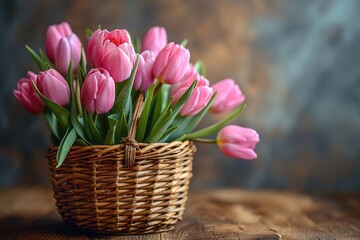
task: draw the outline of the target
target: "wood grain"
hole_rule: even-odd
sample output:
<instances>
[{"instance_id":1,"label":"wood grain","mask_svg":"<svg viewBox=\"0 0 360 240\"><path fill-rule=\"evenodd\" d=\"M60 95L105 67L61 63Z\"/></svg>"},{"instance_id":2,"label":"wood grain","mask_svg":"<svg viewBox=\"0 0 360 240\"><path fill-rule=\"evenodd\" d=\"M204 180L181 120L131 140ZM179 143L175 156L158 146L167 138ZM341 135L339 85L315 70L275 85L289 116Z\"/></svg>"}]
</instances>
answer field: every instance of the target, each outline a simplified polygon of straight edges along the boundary
<instances>
[{"instance_id":1,"label":"wood grain","mask_svg":"<svg viewBox=\"0 0 360 240\"><path fill-rule=\"evenodd\" d=\"M265 191L249 191L237 189L228 189L224 190L191 192L188 202L184 220L177 224L174 231L155 234L128 236L120 235L95 235L91 233L71 228L61 222L60 216L56 212L51 190L40 187L32 187L9 190L0 192L0 239L55 239L59 240L66 239L86 240L91 239L127 239L131 240L152 239L156 240L179 239L279 239L287 240L298 239L360 239L360 194L341 194L322 196L313 196L296 193Z\"/></svg>"}]
</instances>

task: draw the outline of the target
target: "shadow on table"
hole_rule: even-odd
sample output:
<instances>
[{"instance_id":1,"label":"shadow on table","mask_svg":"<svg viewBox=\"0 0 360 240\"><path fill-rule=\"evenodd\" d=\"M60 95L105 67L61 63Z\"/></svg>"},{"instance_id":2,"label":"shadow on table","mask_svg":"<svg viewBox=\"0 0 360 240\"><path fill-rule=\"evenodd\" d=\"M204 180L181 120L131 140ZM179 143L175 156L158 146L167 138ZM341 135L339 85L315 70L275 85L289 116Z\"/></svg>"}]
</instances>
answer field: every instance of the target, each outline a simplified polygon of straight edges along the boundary
<instances>
[{"instance_id":1,"label":"shadow on table","mask_svg":"<svg viewBox=\"0 0 360 240\"><path fill-rule=\"evenodd\" d=\"M112 240L121 239L161 239L161 233L156 234L134 235L113 235L115 234L98 233L82 230L77 229L69 225L62 223L60 219L46 218L36 220L25 218L21 216L9 216L4 218L0 219L0 239L74 239L78 240L85 239L114 239Z\"/></svg>"}]
</instances>

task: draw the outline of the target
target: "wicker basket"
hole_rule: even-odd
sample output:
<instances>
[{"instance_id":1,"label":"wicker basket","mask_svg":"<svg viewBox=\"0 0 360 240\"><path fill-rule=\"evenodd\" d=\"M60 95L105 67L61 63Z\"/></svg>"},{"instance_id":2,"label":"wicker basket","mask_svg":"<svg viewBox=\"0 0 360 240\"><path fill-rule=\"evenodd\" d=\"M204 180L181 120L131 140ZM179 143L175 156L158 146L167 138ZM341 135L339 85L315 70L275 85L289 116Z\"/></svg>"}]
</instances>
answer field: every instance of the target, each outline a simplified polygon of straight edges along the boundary
<instances>
[{"instance_id":1,"label":"wicker basket","mask_svg":"<svg viewBox=\"0 0 360 240\"><path fill-rule=\"evenodd\" d=\"M58 210L64 222L79 228L99 232L135 234L166 231L172 229L179 219L181 221L187 196L190 179L192 175L192 162L195 146L190 141L165 143L137 144L131 136L136 128L135 116L130 127L130 138L125 138L123 144L108 146L73 146L61 167L56 168L56 157L57 147L50 147L48 155L51 174L51 181Z\"/></svg>"}]
</instances>

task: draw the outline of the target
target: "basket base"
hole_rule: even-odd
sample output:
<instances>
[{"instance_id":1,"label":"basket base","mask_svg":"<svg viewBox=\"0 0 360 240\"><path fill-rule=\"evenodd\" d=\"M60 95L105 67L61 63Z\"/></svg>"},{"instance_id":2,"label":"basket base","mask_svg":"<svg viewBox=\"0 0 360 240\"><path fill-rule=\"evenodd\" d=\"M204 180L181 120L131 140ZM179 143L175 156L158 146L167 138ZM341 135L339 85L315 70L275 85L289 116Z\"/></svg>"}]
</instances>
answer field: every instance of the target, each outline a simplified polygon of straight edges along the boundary
<instances>
[{"instance_id":1,"label":"basket base","mask_svg":"<svg viewBox=\"0 0 360 240\"><path fill-rule=\"evenodd\" d=\"M84 234L99 235L135 235L150 234L154 234L171 231L175 228L175 225L164 225L154 226L154 228L151 228L147 227L147 229L142 231L137 228L131 229L123 227L124 228L118 228L98 229L90 228L78 226L70 223L63 222L65 225L75 230L75 231L79 231Z\"/></svg>"}]
</instances>

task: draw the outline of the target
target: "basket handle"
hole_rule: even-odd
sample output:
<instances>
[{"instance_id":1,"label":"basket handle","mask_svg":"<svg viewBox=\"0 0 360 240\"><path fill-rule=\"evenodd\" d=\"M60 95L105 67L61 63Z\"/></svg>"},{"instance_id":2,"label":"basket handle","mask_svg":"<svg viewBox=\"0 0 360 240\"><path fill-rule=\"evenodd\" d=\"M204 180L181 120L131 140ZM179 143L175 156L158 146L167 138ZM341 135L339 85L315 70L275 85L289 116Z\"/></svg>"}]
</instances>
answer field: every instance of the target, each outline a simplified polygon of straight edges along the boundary
<instances>
[{"instance_id":1,"label":"basket handle","mask_svg":"<svg viewBox=\"0 0 360 240\"><path fill-rule=\"evenodd\" d=\"M130 168L134 165L136 156L136 150L139 149L139 145L135 138L138 122L142 112L144 104L144 93L140 92L139 96L138 96L134 111L134 112L130 126L129 132L127 137L122 137L122 141L125 145L125 167Z\"/></svg>"}]
</instances>

